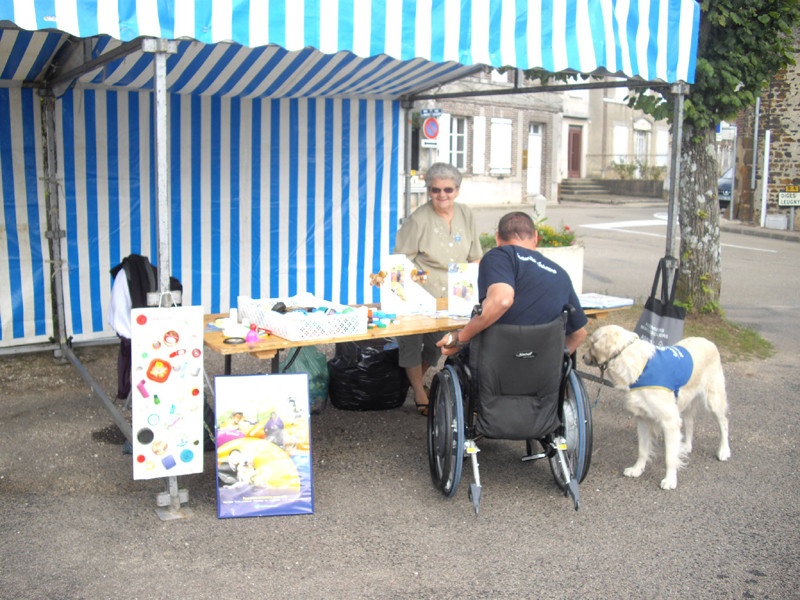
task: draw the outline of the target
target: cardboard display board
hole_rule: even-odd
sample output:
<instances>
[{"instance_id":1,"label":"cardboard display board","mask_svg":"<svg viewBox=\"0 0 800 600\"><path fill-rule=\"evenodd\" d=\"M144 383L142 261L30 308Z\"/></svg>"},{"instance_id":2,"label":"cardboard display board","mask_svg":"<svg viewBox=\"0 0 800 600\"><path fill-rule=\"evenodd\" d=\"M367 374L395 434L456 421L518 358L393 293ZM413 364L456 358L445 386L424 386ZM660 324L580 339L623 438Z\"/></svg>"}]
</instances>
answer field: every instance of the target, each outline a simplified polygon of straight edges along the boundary
<instances>
[{"instance_id":1,"label":"cardboard display board","mask_svg":"<svg viewBox=\"0 0 800 600\"><path fill-rule=\"evenodd\" d=\"M271 374L261 375L219 376L215 378L218 518L268 516L313 513L313 494L310 455L309 383L307 374Z\"/></svg>"},{"instance_id":2,"label":"cardboard display board","mask_svg":"<svg viewBox=\"0 0 800 600\"><path fill-rule=\"evenodd\" d=\"M380 295L381 311L402 315L425 313L435 313L437 309L436 298L426 291L423 286L413 280L411 275L416 271L416 267L403 255L388 255L381 263L381 271L386 274L380 286Z\"/></svg>"},{"instance_id":3,"label":"cardboard display board","mask_svg":"<svg viewBox=\"0 0 800 600\"><path fill-rule=\"evenodd\" d=\"M197 307L150 308L133 309L131 313L131 350L133 477L137 480L200 473L203 469L203 308Z\"/></svg>"},{"instance_id":4,"label":"cardboard display board","mask_svg":"<svg viewBox=\"0 0 800 600\"><path fill-rule=\"evenodd\" d=\"M453 315L464 316L471 316L474 306L479 303L478 294L478 263L450 263L448 274L448 312Z\"/></svg>"}]
</instances>

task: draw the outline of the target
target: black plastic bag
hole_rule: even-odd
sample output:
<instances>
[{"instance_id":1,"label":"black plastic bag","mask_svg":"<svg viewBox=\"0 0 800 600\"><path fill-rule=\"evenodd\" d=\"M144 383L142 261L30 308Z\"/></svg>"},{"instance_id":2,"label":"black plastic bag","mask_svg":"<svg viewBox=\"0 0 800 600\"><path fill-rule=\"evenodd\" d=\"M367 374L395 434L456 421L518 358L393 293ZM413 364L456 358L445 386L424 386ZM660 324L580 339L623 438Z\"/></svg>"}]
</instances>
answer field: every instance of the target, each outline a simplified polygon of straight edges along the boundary
<instances>
[{"instance_id":1,"label":"black plastic bag","mask_svg":"<svg viewBox=\"0 0 800 600\"><path fill-rule=\"evenodd\" d=\"M339 409L363 411L394 409L402 405L405 401L409 386L405 370L398 365L399 350L395 341L387 339L373 339L356 342L347 342L336 344L335 357L328 361L329 381L329 394L332 405Z\"/></svg>"}]
</instances>

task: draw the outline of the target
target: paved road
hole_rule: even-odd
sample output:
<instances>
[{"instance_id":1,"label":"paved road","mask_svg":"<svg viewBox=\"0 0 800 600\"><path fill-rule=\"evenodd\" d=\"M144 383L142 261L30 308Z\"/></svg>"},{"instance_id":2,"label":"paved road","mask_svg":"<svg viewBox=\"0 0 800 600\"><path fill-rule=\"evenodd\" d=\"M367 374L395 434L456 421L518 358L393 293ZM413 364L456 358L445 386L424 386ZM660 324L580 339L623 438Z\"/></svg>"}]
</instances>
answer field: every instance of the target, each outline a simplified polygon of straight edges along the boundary
<instances>
[{"instance_id":1,"label":"paved road","mask_svg":"<svg viewBox=\"0 0 800 600\"><path fill-rule=\"evenodd\" d=\"M548 598L800 598L800 540L798 534L800 460L797 451L800 416L797 352L784 351L769 360L725 365L730 398L732 461L722 465L713 457L717 436L710 418L699 419L695 450L672 493L660 490L662 454L639 480L626 479L620 472L635 459L636 427L621 407L619 392L604 390L594 412L595 442L591 470L581 489L583 504L578 513L557 493L546 463L522 464L520 443L487 440L481 443L482 510L476 519L466 493L467 472L454 499L444 499L430 484L425 448L425 424L408 401L401 409L371 414L330 409L312 418L315 514L307 516L217 520L213 455L206 453L206 473L179 480L190 491L191 518L163 523L155 515L154 495L164 489L163 481L132 481L130 457L121 455L120 446L93 439L112 422L71 366L55 364L49 355L0 358L0 528L0 598L348 598ZM107 390L114 389L115 355L105 347L79 350L87 367ZM762 322L796 339L797 326L785 313L769 311ZM254 358L235 362L235 373L264 368ZM208 356L208 371L222 373L222 359ZM611 270L587 264L588 271L610 277ZM775 296L764 284L758 292L769 298ZM599 249L590 260L604 260ZM762 301L750 310L764 311Z\"/></svg>"}]
</instances>

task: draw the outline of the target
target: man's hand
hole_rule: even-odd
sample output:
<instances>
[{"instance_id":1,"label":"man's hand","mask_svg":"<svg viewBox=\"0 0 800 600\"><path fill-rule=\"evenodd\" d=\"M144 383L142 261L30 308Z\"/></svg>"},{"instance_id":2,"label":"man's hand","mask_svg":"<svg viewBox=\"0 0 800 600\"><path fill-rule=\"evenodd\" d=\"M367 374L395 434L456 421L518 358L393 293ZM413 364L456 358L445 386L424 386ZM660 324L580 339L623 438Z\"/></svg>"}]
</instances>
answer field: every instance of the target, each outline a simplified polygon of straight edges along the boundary
<instances>
[{"instance_id":1,"label":"man's hand","mask_svg":"<svg viewBox=\"0 0 800 600\"><path fill-rule=\"evenodd\" d=\"M457 353L467 342L459 342L459 337L460 331L455 332L449 332L437 343L437 347L440 347L443 355L450 356Z\"/></svg>"}]
</instances>

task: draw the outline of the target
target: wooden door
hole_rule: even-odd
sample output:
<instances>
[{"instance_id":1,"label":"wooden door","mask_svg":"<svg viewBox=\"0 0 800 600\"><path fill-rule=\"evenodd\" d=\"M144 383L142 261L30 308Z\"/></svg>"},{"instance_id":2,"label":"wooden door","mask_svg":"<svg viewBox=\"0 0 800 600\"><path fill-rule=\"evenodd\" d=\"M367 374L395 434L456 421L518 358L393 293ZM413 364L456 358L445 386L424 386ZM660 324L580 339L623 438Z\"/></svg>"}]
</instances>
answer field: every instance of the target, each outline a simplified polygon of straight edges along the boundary
<instances>
[{"instance_id":1,"label":"wooden door","mask_svg":"<svg viewBox=\"0 0 800 600\"><path fill-rule=\"evenodd\" d=\"M580 178L581 174L582 137L582 126L570 125L568 135L568 178Z\"/></svg>"}]
</instances>

